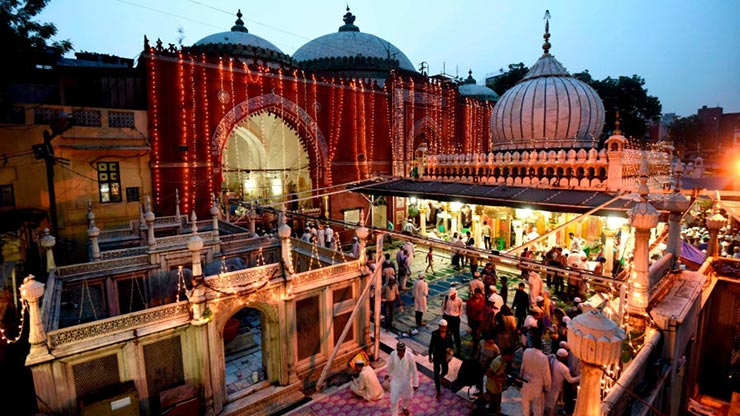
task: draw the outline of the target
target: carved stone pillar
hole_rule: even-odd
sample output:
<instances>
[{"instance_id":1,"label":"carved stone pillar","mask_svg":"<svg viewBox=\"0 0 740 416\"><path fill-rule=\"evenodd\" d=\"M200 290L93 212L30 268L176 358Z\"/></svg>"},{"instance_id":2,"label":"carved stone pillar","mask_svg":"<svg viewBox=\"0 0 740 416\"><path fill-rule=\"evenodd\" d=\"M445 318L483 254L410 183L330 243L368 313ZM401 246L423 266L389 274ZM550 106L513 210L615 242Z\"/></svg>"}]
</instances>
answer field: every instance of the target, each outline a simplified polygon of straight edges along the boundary
<instances>
[{"instance_id":1,"label":"carved stone pillar","mask_svg":"<svg viewBox=\"0 0 740 416\"><path fill-rule=\"evenodd\" d=\"M717 257L719 254L719 247L718 236L719 230L726 224L726 218L720 214L717 204L715 203L713 215L705 219L707 229L709 230L710 239L707 251L707 256Z\"/></svg>"},{"instance_id":2,"label":"carved stone pillar","mask_svg":"<svg viewBox=\"0 0 740 416\"><path fill-rule=\"evenodd\" d=\"M646 325L649 283L649 242L651 231L658 223L659 213L648 201L649 189L647 185L648 175L647 159L643 156L640 172L640 185L639 190L640 200L629 212L629 219L631 226L635 228L634 255L633 265L634 277L631 281L631 289L629 294L628 309L630 316L631 330L643 334Z\"/></svg>"},{"instance_id":3,"label":"carved stone pillar","mask_svg":"<svg viewBox=\"0 0 740 416\"><path fill-rule=\"evenodd\" d=\"M194 211L191 216L192 230L192 235L189 239L187 245L189 251L191 252L192 258L191 262L192 266L193 290L188 299L192 305L193 315L191 323L194 325L202 325L208 322L208 318L205 314L206 310L206 301L204 279L202 271L201 258L200 254L204 244L202 239L197 232L197 218Z\"/></svg>"},{"instance_id":4,"label":"carved stone pillar","mask_svg":"<svg viewBox=\"0 0 740 416\"><path fill-rule=\"evenodd\" d=\"M369 230L365 226L364 215L364 211L362 208L360 211L360 218L359 227L355 231L357 236L359 240L360 248L360 253L359 257L361 264L366 264L366 240L369 234Z\"/></svg>"},{"instance_id":5,"label":"carved stone pillar","mask_svg":"<svg viewBox=\"0 0 740 416\"><path fill-rule=\"evenodd\" d=\"M216 245L215 250L216 253L220 253L219 224L219 218L220 212L215 195L212 195L212 206L209 212L212 217L213 238Z\"/></svg>"},{"instance_id":6,"label":"carved stone pillar","mask_svg":"<svg viewBox=\"0 0 740 416\"><path fill-rule=\"evenodd\" d=\"M283 263L291 278L295 272L292 263L290 237L291 229L286 222L286 208L283 203L279 217L278 235L281 245L281 255Z\"/></svg>"},{"instance_id":7,"label":"carved stone pillar","mask_svg":"<svg viewBox=\"0 0 740 416\"><path fill-rule=\"evenodd\" d=\"M611 277L613 272L613 266L615 243L615 239L616 231L606 228L603 230L605 237L605 242L603 252L606 259L606 263L604 265L604 270L603 275L606 276Z\"/></svg>"},{"instance_id":8,"label":"carved stone pillar","mask_svg":"<svg viewBox=\"0 0 740 416\"><path fill-rule=\"evenodd\" d=\"M150 250L156 248L156 239L154 231L154 226L155 214L151 210L151 200L150 196L146 196L146 213L143 215L147 225L147 240Z\"/></svg>"},{"instance_id":9,"label":"carved stone pillar","mask_svg":"<svg viewBox=\"0 0 740 416\"><path fill-rule=\"evenodd\" d=\"M98 241L98 238L100 234L100 230L95 224L94 220L95 216L92 210L92 202L88 200L88 212L87 217L89 225L87 233L90 239L91 245L92 257L92 261L99 261L101 257L100 249Z\"/></svg>"},{"instance_id":10,"label":"carved stone pillar","mask_svg":"<svg viewBox=\"0 0 740 416\"><path fill-rule=\"evenodd\" d=\"M419 210L420 216L419 214L420 222L420 234L425 237L427 235L426 226L426 214L429 210L427 206L423 205L422 205Z\"/></svg>"},{"instance_id":11,"label":"carved stone pillar","mask_svg":"<svg viewBox=\"0 0 740 416\"><path fill-rule=\"evenodd\" d=\"M27 365L33 363L44 361L50 358L46 343L47 336L41 314L39 302L44 293L45 285L35 280L35 275L30 275L25 278L23 283L19 289L23 300L28 303L29 323L29 337L30 351L26 361Z\"/></svg>"},{"instance_id":12,"label":"carved stone pillar","mask_svg":"<svg viewBox=\"0 0 740 416\"><path fill-rule=\"evenodd\" d=\"M49 229L45 227L44 232L44 236L40 239L40 243L42 247L46 250L46 273L50 272L52 269L56 268L54 256L53 249L56 243L55 237L51 235Z\"/></svg>"},{"instance_id":13,"label":"carved stone pillar","mask_svg":"<svg viewBox=\"0 0 740 416\"><path fill-rule=\"evenodd\" d=\"M619 360L623 342L626 337L625 331L599 311L595 310L589 310L568 322L568 343L572 352L582 361L580 387L578 394L574 416L590 416L599 414L601 399L601 378L603 373L602 366L615 363Z\"/></svg>"}]
</instances>

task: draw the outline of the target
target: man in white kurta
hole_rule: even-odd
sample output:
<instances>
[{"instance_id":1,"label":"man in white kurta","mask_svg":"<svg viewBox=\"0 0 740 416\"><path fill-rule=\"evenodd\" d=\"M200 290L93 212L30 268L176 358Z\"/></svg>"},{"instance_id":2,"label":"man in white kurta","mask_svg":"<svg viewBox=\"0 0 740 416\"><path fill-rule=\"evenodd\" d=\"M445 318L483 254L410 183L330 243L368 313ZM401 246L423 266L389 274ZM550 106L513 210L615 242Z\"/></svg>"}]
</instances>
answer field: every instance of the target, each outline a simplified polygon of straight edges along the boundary
<instances>
[{"instance_id":1,"label":"man in white kurta","mask_svg":"<svg viewBox=\"0 0 740 416\"><path fill-rule=\"evenodd\" d=\"M391 354L388 361L387 371L388 373L386 377L390 377L390 390L391 412L391 416L398 416L399 401L403 400L402 406L404 415L409 415L408 407L415 391L419 385L416 363L410 353L407 353L405 344L399 341L395 350Z\"/></svg>"},{"instance_id":2,"label":"man in white kurta","mask_svg":"<svg viewBox=\"0 0 740 416\"><path fill-rule=\"evenodd\" d=\"M530 410L533 411L534 416L543 416L544 412L545 393L550 390L552 381L551 376L548 357L537 348L528 348L523 352L520 376L526 381L521 389L522 405L522 415L530 415Z\"/></svg>"},{"instance_id":3,"label":"man in white kurta","mask_svg":"<svg viewBox=\"0 0 740 416\"><path fill-rule=\"evenodd\" d=\"M565 363L567 362L569 353L566 349L560 348L556 354L552 354L549 358L551 364L552 378L551 389L546 393L545 407L547 410L549 416L554 416L556 413L556 404L563 388L564 381L568 381L570 384L579 382L581 376L571 376L569 368Z\"/></svg>"},{"instance_id":4,"label":"man in white kurta","mask_svg":"<svg viewBox=\"0 0 740 416\"><path fill-rule=\"evenodd\" d=\"M417 280L414 284L413 291L416 324L418 328L424 325L423 320L423 315L427 310L427 299L429 292L428 284L425 280L425 274L419 271Z\"/></svg>"},{"instance_id":5,"label":"man in white kurta","mask_svg":"<svg viewBox=\"0 0 740 416\"><path fill-rule=\"evenodd\" d=\"M543 282L542 279L538 273L530 270L528 280L529 287L530 305L536 305L536 301L537 297L541 295L542 290L543 286Z\"/></svg>"},{"instance_id":6,"label":"man in white kurta","mask_svg":"<svg viewBox=\"0 0 740 416\"><path fill-rule=\"evenodd\" d=\"M360 370L358 378L352 380L350 388L353 392L367 401L378 400L383 397L383 388L373 368L369 366L365 366L362 360L355 361L355 367Z\"/></svg>"}]
</instances>

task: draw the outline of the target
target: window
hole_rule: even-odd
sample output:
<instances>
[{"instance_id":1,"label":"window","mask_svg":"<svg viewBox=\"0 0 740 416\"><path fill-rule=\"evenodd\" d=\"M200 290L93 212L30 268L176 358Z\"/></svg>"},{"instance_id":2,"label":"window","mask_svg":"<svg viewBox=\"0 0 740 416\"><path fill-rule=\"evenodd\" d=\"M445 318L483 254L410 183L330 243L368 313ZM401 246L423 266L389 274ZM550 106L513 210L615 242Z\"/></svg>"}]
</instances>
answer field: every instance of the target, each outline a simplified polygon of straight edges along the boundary
<instances>
[{"instance_id":1,"label":"window","mask_svg":"<svg viewBox=\"0 0 740 416\"><path fill-rule=\"evenodd\" d=\"M14 207L15 205L13 187L13 185L0 185L0 207Z\"/></svg>"},{"instance_id":2,"label":"window","mask_svg":"<svg viewBox=\"0 0 740 416\"><path fill-rule=\"evenodd\" d=\"M320 313L318 295L296 301L296 330L298 342L298 359L301 360L308 358L321 352Z\"/></svg>"},{"instance_id":3,"label":"window","mask_svg":"<svg viewBox=\"0 0 740 416\"><path fill-rule=\"evenodd\" d=\"M97 162L98 180L100 199L100 203L122 202L120 175L119 166L118 162Z\"/></svg>"},{"instance_id":4,"label":"window","mask_svg":"<svg viewBox=\"0 0 740 416\"><path fill-rule=\"evenodd\" d=\"M353 288L351 285L340 289L333 290L333 303L334 315L333 319L334 333L334 344L338 343L341 334L345 326L349 324L350 328L344 340L344 343L355 340L353 323L348 321L354 307Z\"/></svg>"},{"instance_id":5,"label":"window","mask_svg":"<svg viewBox=\"0 0 740 416\"><path fill-rule=\"evenodd\" d=\"M108 111L109 123L109 127L116 128L135 128L135 118L133 112L126 112Z\"/></svg>"},{"instance_id":6,"label":"window","mask_svg":"<svg viewBox=\"0 0 740 416\"><path fill-rule=\"evenodd\" d=\"M126 190L126 198L128 202L137 201L141 200L140 199L140 194L139 187L127 187Z\"/></svg>"},{"instance_id":7,"label":"window","mask_svg":"<svg viewBox=\"0 0 740 416\"><path fill-rule=\"evenodd\" d=\"M63 113L63 109L45 108L34 108L34 124L41 125L49 125L52 121L57 119L61 117Z\"/></svg>"},{"instance_id":8,"label":"window","mask_svg":"<svg viewBox=\"0 0 740 416\"><path fill-rule=\"evenodd\" d=\"M101 112L97 110L80 110L73 113L75 125L85 127L101 127Z\"/></svg>"}]
</instances>

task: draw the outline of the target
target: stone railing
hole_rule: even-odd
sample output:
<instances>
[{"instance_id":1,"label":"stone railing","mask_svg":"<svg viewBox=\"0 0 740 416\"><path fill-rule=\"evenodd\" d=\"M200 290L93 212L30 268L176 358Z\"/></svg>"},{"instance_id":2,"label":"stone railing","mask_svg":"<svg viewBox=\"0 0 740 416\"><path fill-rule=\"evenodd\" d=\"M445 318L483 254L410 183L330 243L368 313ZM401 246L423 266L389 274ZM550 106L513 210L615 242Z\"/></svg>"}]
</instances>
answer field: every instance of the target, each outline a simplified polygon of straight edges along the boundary
<instances>
[{"instance_id":1,"label":"stone railing","mask_svg":"<svg viewBox=\"0 0 740 416\"><path fill-rule=\"evenodd\" d=\"M115 229L105 230L105 229L100 231L99 240L102 241L124 238L139 237L138 230L136 233L130 229Z\"/></svg>"},{"instance_id":2,"label":"stone railing","mask_svg":"<svg viewBox=\"0 0 740 416\"><path fill-rule=\"evenodd\" d=\"M606 188L608 161L606 150L586 149L564 151L566 150L511 151L482 154L426 155L423 178L432 180L472 182L501 185L541 186L546 187L602 189Z\"/></svg>"},{"instance_id":3,"label":"stone railing","mask_svg":"<svg viewBox=\"0 0 740 416\"><path fill-rule=\"evenodd\" d=\"M63 280L72 276L95 272L107 271L109 274L113 274L113 269L127 267L149 265L149 255L137 255L139 256L117 258L113 259L72 265L68 266L64 266L57 268L57 275L59 279Z\"/></svg>"},{"instance_id":4,"label":"stone railing","mask_svg":"<svg viewBox=\"0 0 740 416\"><path fill-rule=\"evenodd\" d=\"M155 229L156 228L171 226L178 226L182 225L187 221L187 217L183 215L178 216L169 216L155 217L154 222ZM137 219L130 221L130 226L131 230L139 230L140 221Z\"/></svg>"},{"instance_id":5,"label":"stone railing","mask_svg":"<svg viewBox=\"0 0 740 416\"><path fill-rule=\"evenodd\" d=\"M256 237L251 234L252 233L247 232L245 233L232 234L222 235L219 237L222 243L224 242L228 242L241 240L245 240Z\"/></svg>"},{"instance_id":6,"label":"stone railing","mask_svg":"<svg viewBox=\"0 0 740 416\"><path fill-rule=\"evenodd\" d=\"M361 271L362 267L359 260L354 260L348 262L311 270L297 274L294 280L294 291L298 290L297 285L303 284L315 281L323 280L334 277L350 273L356 273Z\"/></svg>"},{"instance_id":7,"label":"stone railing","mask_svg":"<svg viewBox=\"0 0 740 416\"><path fill-rule=\"evenodd\" d=\"M179 245L185 245L192 236L192 232L187 234L182 234L174 236L165 237L161 237L156 239L157 246L162 247L167 247ZM196 234L204 241L207 242L214 240L214 236L213 232L210 231L206 232Z\"/></svg>"},{"instance_id":8,"label":"stone railing","mask_svg":"<svg viewBox=\"0 0 740 416\"><path fill-rule=\"evenodd\" d=\"M106 336L164 321L171 321L176 317L189 318L190 310L189 302L185 301L148 309L110 318L103 319L80 325L47 332L47 336L51 349L66 344L83 341L90 338Z\"/></svg>"},{"instance_id":9,"label":"stone railing","mask_svg":"<svg viewBox=\"0 0 740 416\"><path fill-rule=\"evenodd\" d=\"M101 260L107 260L121 258L129 257L147 254L149 248L145 246L140 246L142 247L137 247L121 249L105 251L101 252Z\"/></svg>"},{"instance_id":10,"label":"stone railing","mask_svg":"<svg viewBox=\"0 0 740 416\"><path fill-rule=\"evenodd\" d=\"M281 273L281 268L279 263L272 264L235 271L206 277L206 286L219 292L234 293L234 294L256 289Z\"/></svg>"}]
</instances>

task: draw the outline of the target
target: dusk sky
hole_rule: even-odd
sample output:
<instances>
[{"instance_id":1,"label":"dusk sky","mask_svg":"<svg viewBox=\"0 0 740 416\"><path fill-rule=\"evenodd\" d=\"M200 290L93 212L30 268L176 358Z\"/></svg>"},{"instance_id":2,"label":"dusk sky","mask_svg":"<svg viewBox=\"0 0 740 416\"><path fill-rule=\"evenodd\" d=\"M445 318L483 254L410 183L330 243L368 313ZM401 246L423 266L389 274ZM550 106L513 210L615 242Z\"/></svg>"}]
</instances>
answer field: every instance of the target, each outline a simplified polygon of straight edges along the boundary
<instances>
[{"instance_id":1,"label":"dusk sky","mask_svg":"<svg viewBox=\"0 0 740 416\"><path fill-rule=\"evenodd\" d=\"M545 10L550 9L551 51L571 73L588 69L594 78L636 74L644 76L649 93L660 98L664 113L673 112L684 116L692 114L703 105L724 107L725 112L740 112L740 0L681 1L651 0L595 1L553 1L531 0L507 1L473 1L431 0L423 1L355 0L348 3L361 31L384 38L402 50L417 67L423 61L427 62L432 75L445 70L448 74L466 76L470 68L481 85L487 74L494 74L511 63L523 62L530 67L541 54ZM164 43L178 43L178 28L182 28L184 45L189 45L210 34L229 30L234 23L236 10L241 8L248 31L271 42L291 56L302 45L318 36L337 31L346 7L346 2L269 0L256 2L225 0L216 1L200 0L52 0L37 20L55 23L59 31L57 39L71 39L76 51L89 51L136 58L142 49L144 34L152 40L161 38Z\"/></svg>"}]
</instances>

